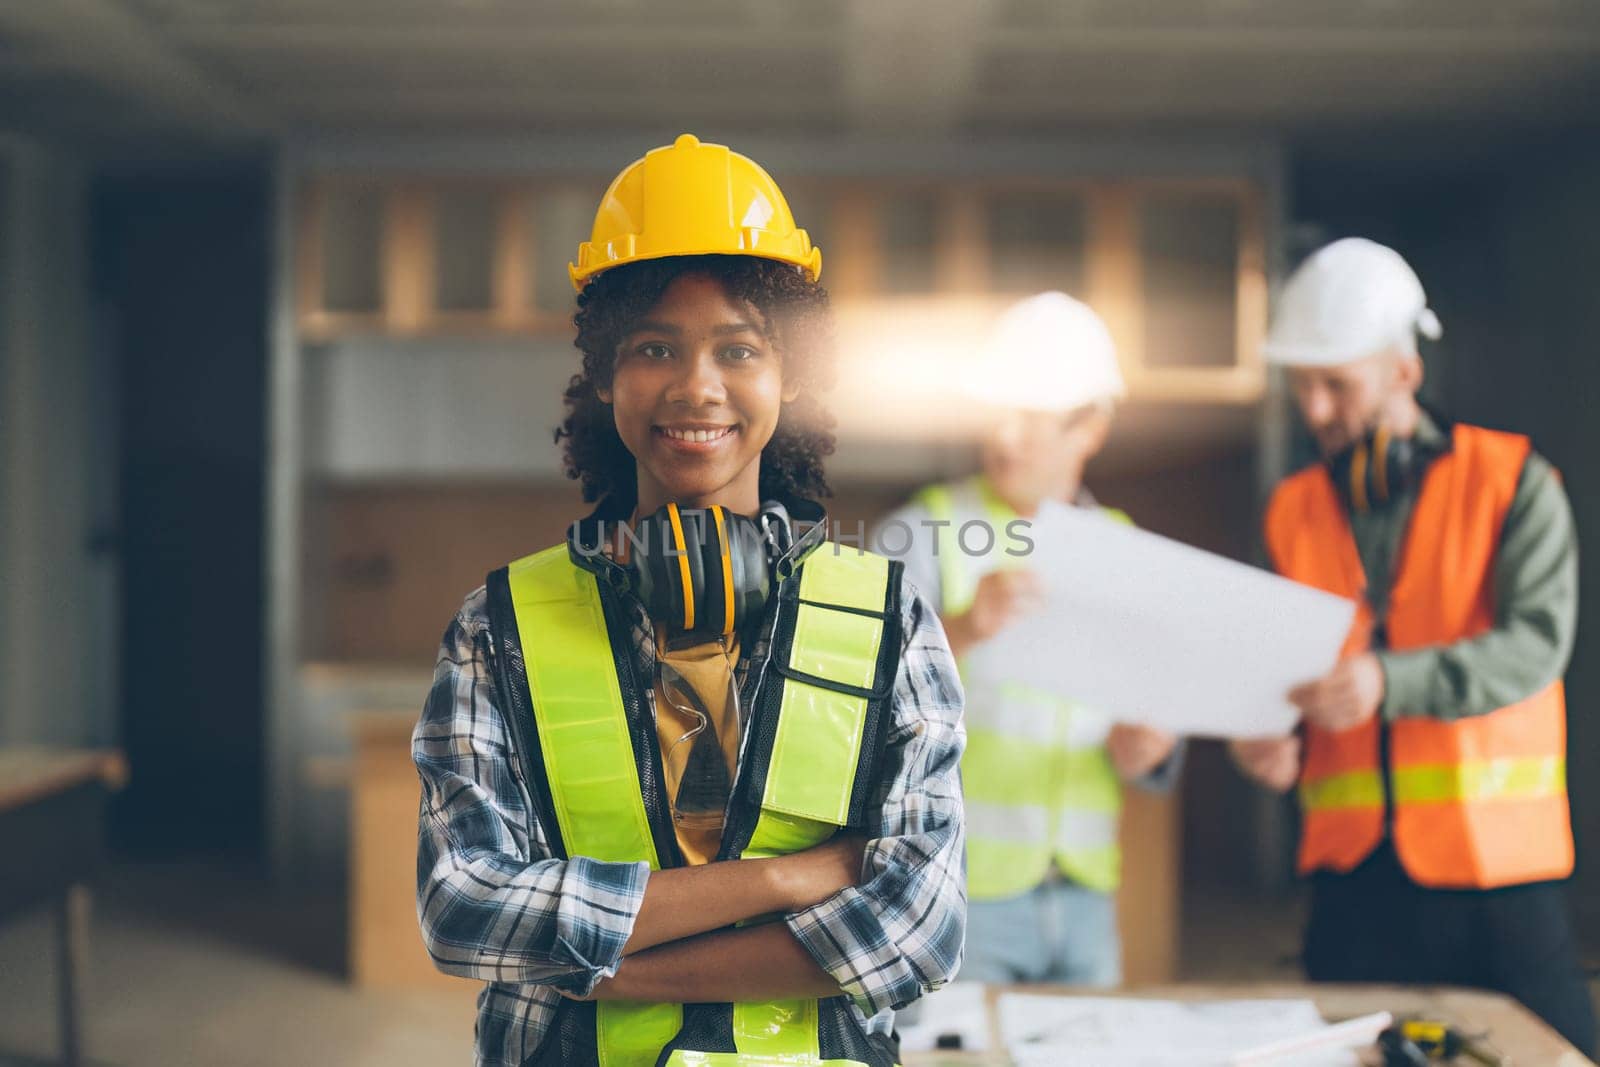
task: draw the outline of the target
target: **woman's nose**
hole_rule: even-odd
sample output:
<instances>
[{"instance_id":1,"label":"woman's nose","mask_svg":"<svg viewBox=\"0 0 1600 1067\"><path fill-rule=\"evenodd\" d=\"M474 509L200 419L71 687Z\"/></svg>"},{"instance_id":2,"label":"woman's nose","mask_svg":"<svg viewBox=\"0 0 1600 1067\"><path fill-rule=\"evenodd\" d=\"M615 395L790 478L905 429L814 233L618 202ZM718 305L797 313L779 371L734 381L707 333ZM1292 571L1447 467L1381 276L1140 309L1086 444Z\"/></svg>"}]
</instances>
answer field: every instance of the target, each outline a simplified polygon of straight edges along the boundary
<instances>
[{"instance_id":1,"label":"woman's nose","mask_svg":"<svg viewBox=\"0 0 1600 1067\"><path fill-rule=\"evenodd\" d=\"M700 407L721 403L726 399L726 393L720 367L713 353L698 353L682 362L680 372L672 384L667 400L695 407Z\"/></svg>"}]
</instances>

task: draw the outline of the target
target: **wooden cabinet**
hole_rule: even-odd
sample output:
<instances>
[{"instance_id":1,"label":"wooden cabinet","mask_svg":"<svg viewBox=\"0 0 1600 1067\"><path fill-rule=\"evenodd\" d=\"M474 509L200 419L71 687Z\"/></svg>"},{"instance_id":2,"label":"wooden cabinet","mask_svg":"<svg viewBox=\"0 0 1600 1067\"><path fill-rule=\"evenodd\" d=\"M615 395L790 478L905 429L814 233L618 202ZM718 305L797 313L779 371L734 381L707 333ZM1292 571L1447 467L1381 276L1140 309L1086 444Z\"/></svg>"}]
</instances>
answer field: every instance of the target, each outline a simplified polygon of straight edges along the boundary
<instances>
[{"instance_id":1,"label":"wooden cabinet","mask_svg":"<svg viewBox=\"0 0 1600 1067\"><path fill-rule=\"evenodd\" d=\"M1159 795L1130 787L1124 789L1125 799L1119 835L1123 853L1123 881L1118 893L1118 920L1122 940L1124 984L1130 986L1173 981L1178 978L1181 906L1181 823L1177 792Z\"/></svg>"},{"instance_id":2,"label":"wooden cabinet","mask_svg":"<svg viewBox=\"0 0 1600 1067\"><path fill-rule=\"evenodd\" d=\"M842 310L889 315L902 303L979 302L992 314L1018 296L1054 288L1086 300L1108 319L1135 398L1249 403L1263 394L1265 374L1256 353L1266 324L1264 196L1247 179L949 179L936 182L800 178L784 182L797 218L824 251L825 281ZM302 186L297 265L298 322L303 337L321 340L359 332L389 335L570 334L573 299L565 267L587 235L601 178L554 181L376 178L338 175L309 179Z\"/></svg>"},{"instance_id":3,"label":"wooden cabinet","mask_svg":"<svg viewBox=\"0 0 1600 1067\"><path fill-rule=\"evenodd\" d=\"M579 241L587 238L593 210L591 187L468 179L441 181L339 176L307 180L301 188L296 263L297 319L301 335L314 341L352 334L413 335L417 334L546 333L571 329L572 291L565 268Z\"/></svg>"}]
</instances>

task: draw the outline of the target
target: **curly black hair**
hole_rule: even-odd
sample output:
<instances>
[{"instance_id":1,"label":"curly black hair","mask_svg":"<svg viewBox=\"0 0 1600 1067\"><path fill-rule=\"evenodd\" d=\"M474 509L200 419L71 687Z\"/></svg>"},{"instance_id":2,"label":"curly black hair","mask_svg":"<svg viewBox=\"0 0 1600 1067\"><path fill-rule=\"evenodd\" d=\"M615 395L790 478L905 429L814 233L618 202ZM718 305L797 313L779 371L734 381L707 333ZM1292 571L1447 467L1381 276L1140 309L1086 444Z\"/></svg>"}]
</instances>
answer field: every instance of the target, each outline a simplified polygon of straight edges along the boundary
<instances>
[{"instance_id":1,"label":"curly black hair","mask_svg":"<svg viewBox=\"0 0 1600 1067\"><path fill-rule=\"evenodd\" d=\"M662 257L613 267L592 279L578 295L575 346L583 352L582 371L572 377L563 397L567 413L554 438L562 443L566 476L581 481L583 499L590 503L608 495L629 504L637 499L636 462L617 433L610 404L601 401L595 390L611 385L620 343L678 277L692 274L712 278L732 299L746 302L756 311L763 334L772 342L781 359L785 384L798 384L799 396L781 406L776 432L761 453L759 489L762 500L818 499L832 495L823 473L823 459L835 450L834 420L817 394L833 384L834 360L832 321L827 291L790 264L753 256L713 255Z\"/></svg>"}]
</instances>

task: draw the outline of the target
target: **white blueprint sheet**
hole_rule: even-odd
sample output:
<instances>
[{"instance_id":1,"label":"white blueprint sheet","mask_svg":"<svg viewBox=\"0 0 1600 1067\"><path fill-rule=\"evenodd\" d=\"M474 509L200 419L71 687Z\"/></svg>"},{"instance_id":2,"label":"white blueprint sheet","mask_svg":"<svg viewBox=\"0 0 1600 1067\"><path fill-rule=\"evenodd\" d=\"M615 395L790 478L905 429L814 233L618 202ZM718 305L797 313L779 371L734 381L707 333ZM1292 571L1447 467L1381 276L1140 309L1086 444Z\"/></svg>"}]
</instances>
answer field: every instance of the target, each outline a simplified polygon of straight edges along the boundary
<instances>
[{"instance_id":1,"label":"white blueprint sheet","mask_svg":"<svg viewBox=\"0 0 1600 1067\"><path fill-rule=\"evenodd\" d=\"M1354 616L1355 603L1104 517L1090 510L1047 503L1031 525L1032 552L1006 565L1031 569L1043 583L1046 608L1031 613L964 657L963 678L971 702L988 687L1005 682L1041 689L1101 710L1117 721L1143 723L1177 733L1212 737L1244 737L1283 734L1292 728L1298 715L1285 697L1293 686L1321 677L1334 665Z\"/></svg>"}]
</instances>

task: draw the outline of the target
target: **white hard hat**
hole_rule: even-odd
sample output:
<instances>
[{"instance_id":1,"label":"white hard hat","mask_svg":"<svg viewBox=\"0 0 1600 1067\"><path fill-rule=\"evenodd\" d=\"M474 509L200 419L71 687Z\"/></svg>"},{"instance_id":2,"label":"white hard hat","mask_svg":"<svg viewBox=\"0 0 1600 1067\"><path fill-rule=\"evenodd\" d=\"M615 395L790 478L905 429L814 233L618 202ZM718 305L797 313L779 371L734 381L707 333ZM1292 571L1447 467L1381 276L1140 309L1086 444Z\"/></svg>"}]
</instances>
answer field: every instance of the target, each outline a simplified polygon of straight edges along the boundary
<instances>
[{"instance_id":1,"label":"white hard hat","mask_svg":"<svg viewBox=\"0 0 1600 1067\"><path fill-rule=\"evenodd\" d=\"M1294 272L1283 289L1262 353L1272 362L1292 366L1333 366L1358 360L1391 349L1416 355L1416 332L1435 340L1443 333L1438 319L1428 307L1421 282L1402 256L1388 247L1360 238L1347 238L1333 242L1314 253Z\"/></svg>"},{"instance_id":2,"label":"white hard hat","mask_svg":"<svg viewBox=\"0 0 1600 1067\"><path fill-rule=\"evenodd\" d=\"M1115 400L1127 394L1109 329L1092 309L1062 292L1053 291L1032 296L1010 307L999 318L988 342L982 366L975 367L967 386L974 398L1002 407L1063 413L1098 402Z\"/></svg>"}]
</instances>

